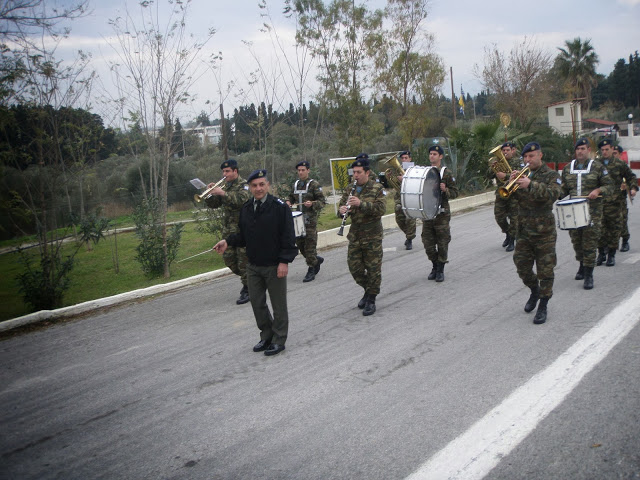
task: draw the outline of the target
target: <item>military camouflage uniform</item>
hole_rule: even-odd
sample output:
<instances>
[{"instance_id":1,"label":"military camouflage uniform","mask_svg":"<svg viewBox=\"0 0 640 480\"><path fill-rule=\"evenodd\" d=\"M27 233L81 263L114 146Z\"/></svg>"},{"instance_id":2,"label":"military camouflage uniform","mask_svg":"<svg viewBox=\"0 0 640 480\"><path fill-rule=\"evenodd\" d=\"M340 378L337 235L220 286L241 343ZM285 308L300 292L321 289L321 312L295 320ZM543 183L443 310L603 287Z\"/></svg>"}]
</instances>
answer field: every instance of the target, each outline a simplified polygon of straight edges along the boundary
<instances>
[{"instance_id":1,"label":"military camouflage uniform","mask_svg":"<svg viewBox=\"0 0 640 480\"><path fill-rule=\"evenodd\" d=\"M619 239L622 235L623 221L623 212L626 207L626 203L627 191L619 189L625 179L628 189L637 189L637 179L635 175L626 163L619 159L612 158L608 159L604 158L597 159L608 172L613 184L613 194L604 198L603 207L603 211L602 230L599 242L598 247L607 247L610 249L618 249Z\"/></svg>"},{"instance_id":2,"label":"military camouflage uniform","mask_svg":"<svg viewBox=\"0 0 640 480\"><path fill-rule=\"evenodd\" d=\"M569 194L573 197L588 196L593 189L601 188L602 197L613 194L613 183L607 171L601 163L589 160L583 165L578 164L576 159L565 166L562 173L562 186L563 196ZM574 248L576 259L586 267L595 267L596 252L600 236L603 211L603 198L598 198L594 200L588 200L591 219L591 225L568 231ZM578 184L580 181L580 189Z\"/></svg>"},{"instance_id":3,"label":"military camouflage uniform","mask_svg":"<svg viewBox=\"0 0 640 480\"><path fill-rule=\"evenodd\" d=\"M561 196L561 183L559 174L543 163L541 167L529 175L531 182L527 189L519 188L509 198L514 198L518 205L518 224L515 249L513 260L519 276L525 285L532 289L540 286L539 295L544 298L549 298L553 295L554 269L557 263L556 250L556 243L557 235L555 218L552 211L554 202ZM535 262L537 272L532 271Z\"/></svg>"},{"instance_id":4,"label":"military camouflage uniform","mask_svg":"<svg viewBox=\"0 0 640 480\"><path fill-rule=\"evenodd\" d=\"M416 220L412 218L407 217L404 212L402 208L401 196L400 187L395 190L394 196L395 206L395 219L398 226L404 233L407 240L413 240L416 236Z\"/></svg>"},{"instance_id":5,"label":"military camouflage uniform","mask_svg":"<svg viewBox=\"0 0 640 480\"><path fill-rule=\"evenodd\" d=\"M451 241L450 226L450 209L448 200L456 198L459 193L453 176L448 168L442 167L440 170L442 176L440 182L445 184L447 191L441 193L441 206L440 211L433 220L423 220L423 224L421 237L428 259L434 264L437 262L444 264L448 262L448 245Z\"/></svg>"},{"instance_id":6,"label":"military camouflage uniform","mask_svg":"<svg viewBox=\"0 0 640 480\"><path fill-rule=\"evenodd\" d=\"M508 235L512 238L516 238L517 226L518 203L513 196L513 195L505 199L498 194L499 188L507 184L509 179L508 173L504 181L499 180L493 170L490 167L488 173L489 178L495 178L498 186L495 193L496 196L494 206L494 217L496 222L501 229L502 233ZM520 170L524 167L519 158L513 157L509 162L512 169Z\"/></svg>"},{"instance_id":7,"label":"military camouflage uniform","mask_svg":"<svg viewBox=\"0 0 640 480\"><path fill-rule=\"evenodd\" d=\"M385 192L382 185L370 177L366 184L357 187L354 196L359 198L361 202L360 207L351 207L349 215L351 219L351 226L347 237L349 241L347 262L351 274L358 285L364 288L366 294L378 295L380 291L381 279L381 270L383 253L382 246L383 230L381 218L385 213L386 209ZM349 191L345 191L340 201L340 206L345 205L349 195Z\"/></svg>"},{"instance_id":8,"label":"military camouflage uniform","mask_svg":"<svg viewBox=\"0 0 640 480\"><path fill-rule=\"evenodd\" d=\"M223 223L222 238L228 238L229 234L239 233L239 217L242 206L251 196L246 181L239 177L231 182L226 182L224 189L225 195L213 195L206 199L207 206L214 209L220 207L223 217ZM240 276L243 286L247 286L246 272L247 260L246 249L243 247L228 247L223 255L223 260L226 266L235 274Z\"/></svg>"},{"instance_id":9,"label":"military camouflage uniform","mask_svg":"<svg viewBox=\"0 0 640 480\"><path fill-rule=\"evenodd\" d=\"M298 179L294 184L292 192L288 198L289 202L293 205L308 201L312 201L312 206L308 208L299 204L295 210L303 212L305 228L305 237L296 237L296 245L304 257L308 266L313 268L317 263L317 227L318 217L320 212L326 203L322 188L318 182L312 179L308 179L304 182Z\"/></svg>"}]
</instances>

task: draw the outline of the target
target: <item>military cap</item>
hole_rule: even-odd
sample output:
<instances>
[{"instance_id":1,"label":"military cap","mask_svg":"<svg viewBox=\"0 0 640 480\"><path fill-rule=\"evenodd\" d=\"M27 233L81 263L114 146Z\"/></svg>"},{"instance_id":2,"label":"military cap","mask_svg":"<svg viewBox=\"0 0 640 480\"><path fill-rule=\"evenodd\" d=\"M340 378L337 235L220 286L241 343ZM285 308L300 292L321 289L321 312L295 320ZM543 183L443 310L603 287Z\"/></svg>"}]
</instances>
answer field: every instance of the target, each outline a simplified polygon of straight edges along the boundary
<instances>
[{"instance_id":1,"label":"military cap","mask_svg":"<svg viewBox=\"0 0 640 480\"><path fill-rule=\"evenodd\" d=\"M356 167L361 167L368 171L370 164L367 153L362 153L356 157L356 160L351 164L351 168Z\"/></svg>"},{"instance_id":2,"label":"military cap","mask_svg":"<svg viewBox=\"0 0 640 480\"><path fill-rule=\"evenodd\" d=\"M252 172L249 176L247 180L248 184L249 183L253 180L260 178L266 178L267 176L267 170L261 169L257 169Z\"/></svg>"},{"instance_id":3,"label":"military cap","mask_svg":"<svg viewBox=\"0 0 640 480\"><path fill-rule=\"evenodd\" d=\"M598 143L598 148L602 148L603 146L612 145L612 141L610 139L606 139L606 138L604 139Z\"/></svg>"},{"instance_id":4,"label":"military cap","mask_svg":"<svg viewBox=\"0 0 640 480\"><path fill-rule=\"evenodd\" d=\"M227 160L221 164L220 168L221 170L226 168L237 169L238 169L238 165L236 160L234 159L229 159Z\"/></svg>"},{"instance_id":5,"label":"military cap","mask_svg":"<svg viewBox=\"0 0 640 480\"><path fill-rule=\"evenodd\" d=\"M524 147L521 153L521 156L523 156L527 153L535 151L540 151L541 149L540 144L536 142L528 142Z\"/></svg>"},{"instance_id":6,"label":"military cap","mask_svg":"<svg viewBox=\"0 0 640 480\"><path fill-rule=\"evenodd\" d=\"M623 147L622 147L619 145L613 147L615 151L616 150L620 153L622 153L624 151Z\"/></svg>"},{"instance_id":7,"label":"military cap","mask_svg":"<svg viewBox=\"0 0 640 480\"><path fill-rule=\"evenodd\" d=\"M510 148L516 148L516 146L514 142L509 141L502 144L501 148L509 147Z\"/></svg>"},{"instance_id":8,"label":"military cap","mask_svg":"<svg viewBox=\"0 0 640 480\"><path fill-rule=\"evenodd\" d=\"M402 157L404 155L409 155L410 157L410 152L408 151L401 151L400 153L399 151L398 157Z\"/></svg>"},{"instance_id":9,"label":"military cap","mask_svg":"<svg viewBox=\"0 0 640 480\"><path fill-rule=\"evenodd\" d=\"M308 169L310 169L310 163L307 161L300 161L300 162L296 164L296 169L299 167L305 167Z\"/></svg>"},{"instance_id":10,"label":"military cap","mask_svg":"<svg viewBox=\"0 0 640 480\"><path fill-rule=\"evenodd\" d=\"M580 146L585 145L588 147L590 147L590 145L588 139L583 137L583 138L578 139L574 147L574 151L576 149Z\"/></svg>"},{"instance_id":11,"label":"military cap","mask_svg":"<svg viewBox=\"0 0 640 480\"><path fill-rule=\"evenodd\" d=\"M431 151L435 151L440 155L444 155L444 151L442 147L438 145L432 145L434 146L429 147L428 151L431 152Z\"/></svg>"}]
</instances>

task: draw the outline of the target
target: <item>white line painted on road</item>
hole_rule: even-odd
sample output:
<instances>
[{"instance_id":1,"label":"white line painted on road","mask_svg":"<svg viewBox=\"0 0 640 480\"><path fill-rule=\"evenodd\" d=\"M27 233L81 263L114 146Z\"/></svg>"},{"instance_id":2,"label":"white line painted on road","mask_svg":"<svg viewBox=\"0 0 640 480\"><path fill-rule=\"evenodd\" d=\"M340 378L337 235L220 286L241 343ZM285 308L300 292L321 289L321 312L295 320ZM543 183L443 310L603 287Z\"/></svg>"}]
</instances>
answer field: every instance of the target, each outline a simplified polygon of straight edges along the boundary
<instances>
[{"instance_id":1,"label":"white line painted on road","mask_svg":"<svg viewBox=\"0 0 640 480\"><path fill-rule=\"evenodd\" d=\"M566 351L550 366L533 377L464 433L455 439L432 457L407 479L413 480L424 479L481 479L486 475L528 435L578 384L639 322L640 287L625 301L610 313Z\"/></svg>"},{"instance_id":2,"label":"white line painted on road","mask_svg":"<svg viewBox=\"0 0 640 480\"><path fill-rule=\"evenodd\" d=\"M632 254L623 260L623 263L628 264L634 264L640 261L640 254L636 253L637 254ZM620 256L618 256L618 259L620 259Z\"/></svg>"}]
</instances>

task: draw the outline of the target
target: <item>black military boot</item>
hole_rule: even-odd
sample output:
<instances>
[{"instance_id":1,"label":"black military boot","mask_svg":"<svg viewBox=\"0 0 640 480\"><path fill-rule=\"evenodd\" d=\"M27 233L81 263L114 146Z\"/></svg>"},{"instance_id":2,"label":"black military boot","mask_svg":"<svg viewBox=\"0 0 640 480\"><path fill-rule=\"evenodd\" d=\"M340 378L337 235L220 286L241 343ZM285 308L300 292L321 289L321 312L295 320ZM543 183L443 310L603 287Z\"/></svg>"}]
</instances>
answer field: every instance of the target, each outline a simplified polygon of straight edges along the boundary
<instances>
[{"instance_id":1,"label":"black military boot","mask_svg":"<svg viewBox=\"0 0 640 480\"><path fill-rule=\"evenodd\" d=\"M544 297L539 299L540 300L536 314L533 321L534 324L542 324L546 322L547 316L547 305L549 298Z\"/></svg>"},{"instance_id":2,"label":"black military boot","mask_svg":"<svg viewBox=\"0 0 640 480\"><path fill-rule=\"evenodd\" d=\"M528 300L525 305L524 310L525 312L529 313L534 310L538 301L539 297L539 286L535 286L537 287L532 287L530 288L531 292L530 296Z\"/></svg>"},{"instance_id":3,"label":"black military boot","mask_svg":"<svg viewBox=\"0 0 640 480\"><path fill-rule=\"evenodd\" d=\"M600 266L606 261L607 257L606 247L598 247L598 254L596 262L596 266Z\"/></svg>"},{"instance_id":4,"label":"black military boot","mask_svg":"<svg viewBox=\"0 0 640 480\"><path fill-rule=\"evenodd\" d=\"M508 252L512 252L514 250L515 246L515 238L513 237L509 237L509 242L506 248L507 253Z\"/></svg>"},{"instance_id":5,"label":"black military boot","mask_svg":"<svg viewBox=\"0 0 640 480\"><path fill-rule=\"evenodd\" d=\"M311 267L308 267L308 271L303 280L304 283L309 282L314 280L315 278L315 266Z\"/></svg>"},{"instance_id":6,"label":"black military boot","mask_svg":"<svg viewBox=\"0 0 640 480\"><path fill-rule=\"evenodd\" d=\"M317 262L314 268L314 272L315 274L319 273L321 266L321 264L324 262L324 258L320 256L317 256Z\"/></svg>"},{"instance_id":7,"label":"black military boot","mask_svg":"<svg viewBox=\"0 0 640 480\"><path fill-rule=\"evenodd\" d=\"M246 285L242 287L239 298L236 302L238 305L247 303L250 299L248 289Z\"/></svg>"},{"instance_id":8,"label":"black military boot","mask_svg":"<svg viewBox=\"0 0 640 480\"><path fill-rule=\"evenodd\" d=\"M445 278L444 273L444 269L445 263L441 262L437 262L436 278L435 279L436 282L443 282Z\"/></svg>"},{"instance_id":9,"label":"black military boot","mask_svg":"<svg viewBox=\"0 0 640 480\"><path fill-rule=\"evenodd\" d=\"M427 278L429 280L434 280L436 279L437 271L437 264L436 262L432 262L432 269L430 273Z\"/></svg>"},{"instance_id":10,"label":"black military boot","mask_svg":"<svg viewBox=\"0 0 640 480\"><path fill-rule=\"evenodd\" d=\"M612 249L610 248L608 252L608 257L606 262L606 266L610 267L611 266L615 266L615 261L616 249Z\"/></svg>"},{"instance_id":11,"label":"black military boot","mask_svg":"<svg viewBox=\"0 0 640 480\"><path fill-rule=\"evenodd\" d=\"M503 241L502 246L503 248L507 246L509 243L511 238L509 234L506 234L505 240Z\"/></svg>"},{"instance_id":12,"label":"black military boot","mask_svg":"<svg viewBox=\"0 0 640 480\"><path fill-rule=\"evenodd\" d=\"M358 303L358 308L360 309L364 309L365 306L368 298L368 294L365 292L363 296L359 302Z\"/></svg>"},{"instance_id":13,"label":"black military boot","mask_svg":"<svg viewBox=\"0 0 640 480\"><path fill-rule=\"evenodd\" d=\"M363 311L363 316L367 316L371 315L376 312L376 307L375 303L376 295L372 294L369 294Z\"/></svg>"},{"instance_id":14,"label":"black military boot","mask_svg":"<svg viewBox=\"0 0 640 480\"><path fill-rule=\"evenodd\" d=\"M593 277L593 273L594 267L586 267L585 265L584 270L584 289L589 290L593 288L594 284Z\"/></svg>"},{"instance_id":15,"label":"black military boot","mask_svg":"<svg viewBox=\"0 0 640 480\"><path fill-rule=\"evenodd\" d=\"M406 241L404 243L406 250L412 250L412 239L406 239Z\"/></svg>"},{"instance_id":16,"label":"black military boot","mask_svg":"<svg viewBox=\"0 0 640 480\"><path fill-rule=\"evenodd\" d=\"M621 252L625 252L629 251L629 239L622 239L622 244L620 250Z\"/></svg>"},{"instance_id":17,"label":"black military boot","mask_svg":"<svg viewBox=\"0 0 640 480\"><path fill-rule=\"evenodd\" d=\"M584 267L582 262L580 262L580 265L578 271L575 276L575 280L582 280L585 278L584 275Z\"/></svg>"}]
</instances>

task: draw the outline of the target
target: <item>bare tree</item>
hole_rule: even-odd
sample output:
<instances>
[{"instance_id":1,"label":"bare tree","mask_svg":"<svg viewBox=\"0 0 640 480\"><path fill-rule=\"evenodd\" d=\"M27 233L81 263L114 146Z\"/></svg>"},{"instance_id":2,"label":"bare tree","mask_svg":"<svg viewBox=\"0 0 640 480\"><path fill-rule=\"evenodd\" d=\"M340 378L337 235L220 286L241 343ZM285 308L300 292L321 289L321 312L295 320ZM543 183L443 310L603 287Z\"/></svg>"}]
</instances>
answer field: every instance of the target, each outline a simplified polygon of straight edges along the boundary
<instances>
[{"instance_id":1,"label":"bare tree","mask_svg":"<svg viewBox=\"0 0 640 480\"><path fill-rule=\"evenodd\" d=\"M61 33L57 28L60 23L75 19L86 15L88 7L88 0L81 0L61 8L55 8L47 5L46 0L1 0L0 5L0 39L13 39L18 38L24 40L28 39L31 34L41 32L55 36L62 34L68 34L69 30L64 28Z\"/></svg>"},{"instance_id":2,"label":"bare tree","mask_svg":"<svg viewBox=\"0 0 640 480\"><path fill-rule=\"evenodd\" d=\"M477 64L474 69L476 75L493 95L493 100L496 110L508 112L524 126L533 121L540 113L543 106L549 102L549 94L551 87L548 76L552 66L552 55L537 45L534 39L525 36L523 41L512 48L508 55L498 49L497 45L485 48L484 66L481 71Z\"/></svg>"},{"instance_id":3,"label":"bare tree","mask_svg":"<svg viewBox=\"0 0 640 480\"><path fill-rule=\"evenodd\" d=\"M212 29L205 33L202 39L196 39L187 32L187 16L190 0L177 2L169 1L170 13L164 22L158 4L146 1L140 2L139 16L135 19L128 10L125 16L110 20L118 42L113 46L120 60L112 66L120 92L119 102L123 113L127 112L126 118L135 120L141 127L146 140L149 166L148 196L159 199L161 207L162 237L164 257L164 277L170 277L166 221L170 161L174 153L173 133L179 107L192 99L189 91L198 76L202 74L198 60L202 49L216 32Z\"/></svg>"}]
</instances>

